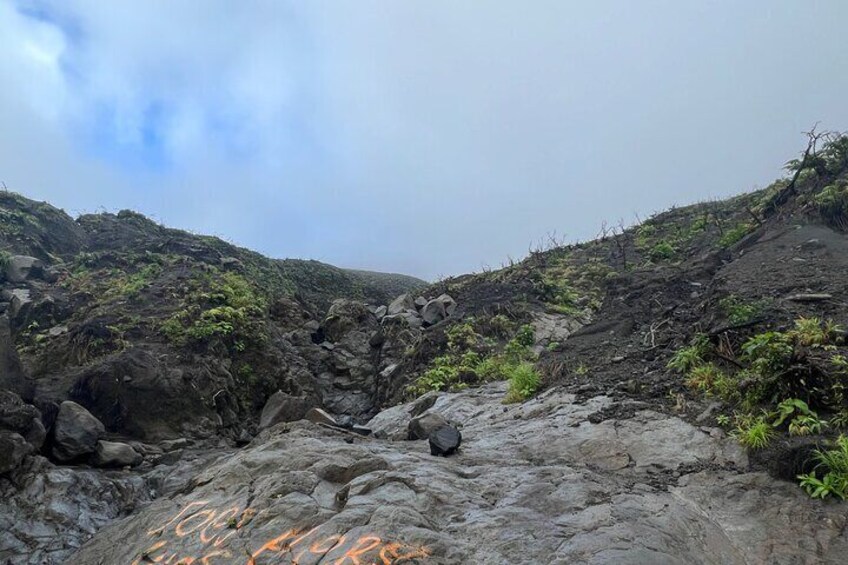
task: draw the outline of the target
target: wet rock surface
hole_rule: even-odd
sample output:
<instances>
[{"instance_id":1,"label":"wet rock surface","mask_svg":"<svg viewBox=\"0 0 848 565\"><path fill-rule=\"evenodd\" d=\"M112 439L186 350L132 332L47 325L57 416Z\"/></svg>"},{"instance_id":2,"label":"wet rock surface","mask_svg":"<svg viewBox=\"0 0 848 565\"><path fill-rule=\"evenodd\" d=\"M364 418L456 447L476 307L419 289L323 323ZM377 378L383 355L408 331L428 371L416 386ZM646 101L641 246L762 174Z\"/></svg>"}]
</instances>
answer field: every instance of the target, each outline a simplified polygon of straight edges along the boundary
<instances>
[{"instance_id":1,"label":"wet rock surface","mask_svg":"<svg viewBox=\"0 0 848 565\"><path fill-rule=\"evenodd\" d=\"M280 424L261 433L247 448L199 470L185 489L103 529L70 559L76 564L190 560L223 563L519 563L841 563L848 548L848 540L841 534L848 521L841 507L811 501L793 484L777 482L763 473L748 472L747 456L731 439L635 404L631 416L591 422L589 417L615 404L611 398L601 395L577 404L575 396L555 389L521 405L503 406L504 384L493 384L474 391L438 395L430 410L461 426L464 440L461 451L449 458L431 457L424 442L380 440L302 422ZM391 408L368 425L383 430L409 419L413 404Z\"/></svg>"}]
</instances>

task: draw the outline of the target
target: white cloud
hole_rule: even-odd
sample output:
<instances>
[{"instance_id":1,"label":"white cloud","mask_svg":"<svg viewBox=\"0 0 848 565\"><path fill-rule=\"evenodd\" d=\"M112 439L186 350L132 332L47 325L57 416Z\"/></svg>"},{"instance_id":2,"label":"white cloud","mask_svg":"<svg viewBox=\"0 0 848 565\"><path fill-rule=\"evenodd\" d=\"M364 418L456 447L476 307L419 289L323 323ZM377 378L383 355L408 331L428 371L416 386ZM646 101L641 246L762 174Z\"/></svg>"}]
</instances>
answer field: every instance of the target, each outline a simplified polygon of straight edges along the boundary
<instances>
[{"instance_id":1,"label":"white cloud","mask_svg":"<svg viewBox=\"0 0 848 565\"><path fill-rule=\"evenodd\" d=\"M342 264L432 275L465 271L525 252L529 242L553 230L575 237L591 237L599 223L713 195L723 195L768 182L800 143L799 132L820 119L831 128L848 128L848 53L839 39L848 4L835 0L800 8L790 0L770 2L766 13L761 6L728 2L701 6L662 2L536 3L439 1L313 0L309 2L200 0L72 0L33 2L0 2L0 76L11 77L0 90L0 178L12 187L71 209L136 208L172 225L220 234L272 255L310 256ZM798 45L817 45L815 57Z\"/></svg>"}]
</instances>

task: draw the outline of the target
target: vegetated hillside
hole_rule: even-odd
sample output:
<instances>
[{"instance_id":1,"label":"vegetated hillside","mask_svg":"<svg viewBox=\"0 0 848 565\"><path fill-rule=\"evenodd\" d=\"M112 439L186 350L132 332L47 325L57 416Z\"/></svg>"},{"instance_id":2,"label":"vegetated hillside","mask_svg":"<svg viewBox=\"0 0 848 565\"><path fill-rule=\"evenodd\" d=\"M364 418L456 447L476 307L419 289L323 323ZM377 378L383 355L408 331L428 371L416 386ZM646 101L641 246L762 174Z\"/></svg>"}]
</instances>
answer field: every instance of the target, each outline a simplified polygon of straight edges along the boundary
<instances>
[{"instance_id":1,"label":"vegetated hillside","mask_svg":"<svg viewBox=\"0 0 848 565\"><path fill-rule=\"evenodd\" d=\"M71 397L91 407L113 429L141 435L174 434L182 428L200 425L210 430L221 417L229 424L252 421L268 396L278 389L316 395L309 365L283 334L314 318L321 319L334 299L345 298L386 304L398 292L422 287L426 283L411 277L354 272L315 261L271 259L215 238L163 227L135 212L84 215L75 220L48 204L34 202L14 193L0 192L0 250L6 263L13 256L30 255L43 261L38 274L25 281L7 281L8 321L17 358L9 360L23 369L2 375L0 382L39 404L48 415L55 412L54 404Z\"/></svg>"},{"instance_id":2,"label":"vegetated hillside","mask_svg":"<svg viewBox=\"0 0 848 565\"><path fill-rule=\"evenodd\" d=\"M601 393L644 401L704 423L719 423L764 462L787 466L772 471L791 480L815 467L814 448L831 449L821 440L836 437L848 426L848 370L845 334L848 320L848 138L843 134L812 135L805 154L787 164L788 176L761 190L725 200L705 202L660 213L632 229L608 230L596 241L535 252L523 261L500 270L448 279L430 288L430 295L446 291L458 301L462 316L421 341L408 361L411 388L416 394L429 389L459 389L496 377L506 377L519 362L535 363L538 373L532 390L561 385L586 397ZM536 348L518 359L508 351L523 323L534 329ZM809 474L806 485L818 496L848 496L848 469L840 469L843 483L822 486ZM817 479L827 475L821 466Z\"/></svg>"},{"instance_id":3,"label":"vegetated hillside","mask_svg":"<svg viewBox=\"0 0 848 565\"><path fill-rule=\"evenodd\" d=\"M0 407L16 418L0 418L0 484L0 558L16 563L195 562L254 563L358 562L407 563L841 563L848 548L848 516L841 507L810 499L848 497L848 398L848 345L848 135L811 135L807 150L787 166L787 176L760 192L668 210L630 229L607 230L595 241L541 250L503 269L449 279L421 288L417 280L357 273L305 261L273 261L215 240L163 228L132 212L82 217L75 223L48 206L4 194L2 236L8 250L40 257L42 266L4 255L5 287L0 318L0 387L18 392L26 401L0 389ZM89 414L65 401L75 400L103 423L80 415L92 430L88 448L69 459L68 414ZM462 447L448 458L434 457L425 443L429 433L446 425L462 428ZM100 469L118 460L128 467L119 472Z\"/></svg>"}]
</instances>

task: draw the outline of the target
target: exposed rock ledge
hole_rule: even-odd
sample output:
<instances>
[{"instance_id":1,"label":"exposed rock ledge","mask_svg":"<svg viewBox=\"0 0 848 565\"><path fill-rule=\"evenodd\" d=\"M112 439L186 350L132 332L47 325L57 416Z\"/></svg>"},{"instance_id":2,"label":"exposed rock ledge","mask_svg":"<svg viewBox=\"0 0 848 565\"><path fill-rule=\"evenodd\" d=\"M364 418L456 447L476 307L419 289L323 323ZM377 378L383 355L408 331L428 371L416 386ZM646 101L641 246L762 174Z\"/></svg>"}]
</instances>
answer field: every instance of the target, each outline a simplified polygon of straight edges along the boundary
<instances>
[{"instance_id":1,"label":"exposed rock ledge","mask_svg":"<svg viewBox=\"0 0 848 565\"><path fill-rule=\"evenodd\" d=\"M633 415L591 423L588 417L614 403L603 395L575 405L573 396L554 389L522 405L503 407L504 385L498 384L456 394L441 394L431 409L461 426L465 440L459 454L449 458L431 457L425 441L393 441L362 437L304 422L277 425L263 432L245 449L206 467L177 495L156 501L135 514L104 529L67 561L78 565L124 563L364 564L405 563L463 564L564 563L842 563L848 551L848 538L841 534L848 523L843 508L809 500L795 484L777 482L764 474L746 472L747 460L740 448L716 429L694 427L680 419L629 405L616 412ZM379 414L369 426L390 436L391 429L407 426L413 406L404 404Z\"/></svg>"}]
</instances>

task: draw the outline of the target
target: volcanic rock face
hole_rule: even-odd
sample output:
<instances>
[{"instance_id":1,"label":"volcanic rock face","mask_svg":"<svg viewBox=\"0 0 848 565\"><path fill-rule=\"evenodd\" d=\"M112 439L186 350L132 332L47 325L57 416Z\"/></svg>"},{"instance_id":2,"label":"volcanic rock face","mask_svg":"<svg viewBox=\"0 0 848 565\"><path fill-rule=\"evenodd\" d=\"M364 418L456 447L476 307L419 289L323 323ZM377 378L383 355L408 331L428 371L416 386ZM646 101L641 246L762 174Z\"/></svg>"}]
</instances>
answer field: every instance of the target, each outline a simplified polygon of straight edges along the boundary
<instances>
[{"instance_id":1,"label":"volcanic rock face","mask_svg":"<svg viewBox=\"0 0 848 565\"><path fill-rule=\"evenodd\" d=\"M302 422L278 425L261 433L249 447L202 470L183 493L158 502L103 530L70 559L78 564L202 561L225 563L437 563L441 564L562 563L794 563L802 547L811 562L838 563L848 548L848 541L841 534L848 521L842 509L813 502L792 484L776 484L765 474L746 472L747 458L738 445L715 428L699 429L677 418L630 405L631 416L597 421L595 416L616 403L601 395L578 403L575 396L555 389L523 405L503 408L504 385L494 384L478 390L439 396L431 411L462 425L463 450L450 458L431 457L425 441L392 441L364 438ZM408 421L412 405L402 405L383 413L371 426L386 428Z\"/></svg>"}]
</instances>

